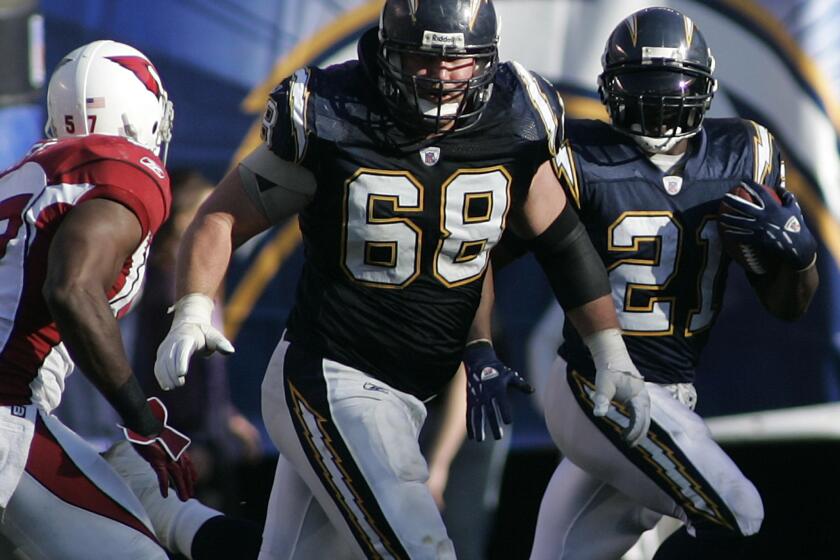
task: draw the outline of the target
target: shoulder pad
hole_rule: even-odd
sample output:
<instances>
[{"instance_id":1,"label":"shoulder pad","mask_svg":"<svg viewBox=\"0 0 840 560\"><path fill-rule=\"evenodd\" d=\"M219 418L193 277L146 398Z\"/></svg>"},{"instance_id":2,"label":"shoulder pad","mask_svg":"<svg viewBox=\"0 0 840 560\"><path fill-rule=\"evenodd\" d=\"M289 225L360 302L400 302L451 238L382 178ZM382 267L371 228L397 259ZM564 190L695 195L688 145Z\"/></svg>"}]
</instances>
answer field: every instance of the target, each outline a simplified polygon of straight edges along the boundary
<instances>
[{"instance_id":1,"label":"shoulder pad","mask_svg":"<svg viewBox=\"0 0 840 560\"><path fill-rule=\"evenodd\" d=\"M565 139L576 146L601 145L607 145L622 142L626 142L627 137L616 130L609 124L603 121L593 119L571 118L565 122Z\"/></svg>"},{"instance_id":2,"label":"shoulder pad","mask_svg":"<svg viewBox=\"0 0 840 560\"><path fill-rule=\"evenodd\" d=\"M608 166L612 162L622 161L636 153L635 144L626 136L604 121L592 119L569 119L565 124L565 141L571 145L575 153L584 159Z\"/></svg>"},{"instance_id":3,"label":"shoulder pad","mask_svg":"<svg viewBox=\"0 0 840 560\"><path fill-rule=\"evenodd\" d=\"M308 113L309 87L311 68L302 68L281 82L270 94L261 124L261 136L263 141L273 153L285 160L299 163L305 155L308 143L309 122Z\"/></svg>"},{"instance_id":4,"label":"shoulder pad","mask_svg":"<svg viewBox=\"0 0 840 560\"><path fill-rule=\"evenodd\" d=\"M27 159L42 167L49 185L70 184L88 184L94 187L85 198L108 198L122 203L138 216L144 231L154 233L169 213L171 203L170 180L163 164L152 152L121 137L101 135L91 135L84 137L72 137L46 142L36 147Z\"/></svg>"},{"instance_id":5,"label":"shoulder pad","mask_svg":"<svg viewBox=\"0 0 840 560\"><path fill-rule=\"evenodd\" d=\"M48 176L61 176L84 166L112 164L127 164L140 170L156 183L168 187L169 177L161 160L149 150L122 137L95 134L90 136L70 137L54 141L48 141L36 146L27 158L37 162L42 166Z\"/></svg>"},{"instance_id":6,"label":"shoulder pad","mask_svg":"<svg viewBox=\"0 0 840 560\"><path fill-rule=\"evenodd\" d=\"M518 62L513 61L508 64L524 89L524 93L544 130L549 153L552 157L556 155L563 141L564 133L564 106L559 93L545 78L527 69Z\"/></svg>"},{"instance_id":7,"label":"shoulder pad","mask_svg":"<svg viewBox=\"0 0 840 560\"><path fill-rule=\"evenodd\" d=\"M282 159L300 164L320 141L337 142L353 134L354 126L348 123L364 121L371 108L362 101L369 89L369 84L362 82L359 62L355 60L323 68L309 67L300 69L278 85L270 95L263 119L261 132L263 140L270 150Z\"/></svg>"}]
</instances>

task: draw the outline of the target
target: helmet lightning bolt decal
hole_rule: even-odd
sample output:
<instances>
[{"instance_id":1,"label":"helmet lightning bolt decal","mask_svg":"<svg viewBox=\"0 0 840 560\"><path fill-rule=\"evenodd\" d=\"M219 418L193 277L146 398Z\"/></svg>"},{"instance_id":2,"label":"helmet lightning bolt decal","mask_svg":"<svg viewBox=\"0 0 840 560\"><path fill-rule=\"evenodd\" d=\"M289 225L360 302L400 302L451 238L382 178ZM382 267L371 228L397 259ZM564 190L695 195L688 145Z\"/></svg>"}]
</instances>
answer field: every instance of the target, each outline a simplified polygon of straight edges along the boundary
<instances>
[{"instance_id":1,"label":"helmet lightning bolt decal","mask_svg":"<svg viewBox=\"0 0 840 560\"><path fill-rule=\"evenodd\" d=\"M486 0L470 0L470 14L469 29L472 30L478 15L481 5Z\"/></svg>"},{"instance_id":2,"label":"helmet lightning bolt decal","mask_svg":"<svg viewBox=\"0 0 840 560\"><path fill-rule=\"evenodd\" d=\"M638 31L636 15L635 14L625 19L625 24L629 30L631 40L634 47L636 46L637 42L638 35Z\"/></svg>"},{"instance_id":3,"label":"helmet lightning bolt decal","mask_svg":"<svg viewBox=\"0 0 840 560\"><path fill-rule=\"evenodd\" d=\"M686 47L690 48L692 42L694 30L694 24L692 20L687 16L683 16L685 32L686 40Z\"/></svg>"},{"instance_id":4,"label":"helmet lightning bolt decal","mask_svg":"<svg viewBox=\"0 0 840 560\"><path fill-rule=\"evenodd\" d=\"M135 74L145 87L159 99L161 98L161 85L159 80L157 71L149 61L141 57L135 56L111 56L106 58L120 65Z\"/></svg>"}]
</instances>

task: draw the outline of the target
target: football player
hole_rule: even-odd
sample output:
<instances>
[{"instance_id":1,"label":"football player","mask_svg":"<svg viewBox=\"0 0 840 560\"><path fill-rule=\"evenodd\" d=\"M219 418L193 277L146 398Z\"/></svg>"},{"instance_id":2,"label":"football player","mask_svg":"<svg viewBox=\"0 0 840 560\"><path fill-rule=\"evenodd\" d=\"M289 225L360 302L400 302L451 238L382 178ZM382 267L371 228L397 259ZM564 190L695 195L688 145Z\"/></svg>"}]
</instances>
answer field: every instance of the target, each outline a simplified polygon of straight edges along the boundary
<instances>
[{"instance_id":1,"label":"football player","mask_svg":"<svg viewBox=\"0 0 840 560\"><path fill-rule=\"evenodd\" d=\"M775 316L792 321L806 311L818 283L815 240L809 233L794 195L784 188L784 165L772 135L760 124L740 119L703 119L715 92L714 59L700 31L688 17L672 9L655 7L635 12L616 27L607 41L598 88L611 121L567 121L567 141L554 160L558 175L609 272L612 293L629 353L645 378L651 400L651 427L638 446L630 449L618 436L628 414L624 406L613 402L604 418L591 415L596 357L584 345L578 332L567 322L560 354L568 363L567 371L555 371L547 387L546 425L564 457L554 473L541 504L532 559L617 559L665 514L683 521L690 533L708 542L703 558L739 557L737 549L762 526L763 505L754 486L715 442L702 419L695 412L694 370L722 302L730 258L722 248L722 235L748 247L768 265L762 273L748 272L748 277L764 306ZM742 182L757 197L752 202L728 193ZM781 198L780 202L761 185L769 185Z\"/></svg>"},{"instance_id":2,"label":"football player","mask_svg":"<svg viewBox=\"0 0 840 560\"><path fill-rule=\"evenodd\" d=\"M221 514L191 499L195 473L185 451L191 440L167 424L167 412L158 399L147 399L129 367L115 318L126 313L140 290L150 241L169 212L169 179L158 153L170 141L173 109L153 64L135 48L111 41L95 41L64 56L51 78L48 93L47 140L36 144L23 160L0 175L0 390L0 530L21 557L74 559L107 558L167 559L163 546L192 557L199 530L212 540L227 526ZM122 417L126 439L102 456L51 413L60 400L66 378L76 362Z\"/></svg>"},{"instance_id":3,"label":"football player","mask_svg":"<svg viewBox=\"0 0 840 560\"><path fill-rule=\"evenodd\" d=\"M266 373L262 388L264 422L280 453L264 534L261 558L330 558L322 529L329 522L343 535L342 551L369 558L453 558L453 548L425 482L428 472L416 438L425 416L424 401L435 396L456 373L480 297L490 251L508 224L533 242L550 281L557 286L571 319L595 353L611 357L597 374L638 416L626 435L633 440L647 428L645 385L625 352L602 264L562 194L550 162L562 142L562 106L548 84L516 63L498 63L498 20L490 0L389 0L384 4L379 26L360 37L359 59L325 69L301 68L272 91L264 116L263 143L223 179L187 231L178 256L178 295L172 329L158 350L155 374L164 389L183 385L190 356L197 351L232 351L230 343L210 325L211 299L223 277L233 248L279 221L298 213L306 256L295 305ZM490 404L510 383L525 388L519 377L488 376L481 395Z\"/></svg>"}]
</instances>

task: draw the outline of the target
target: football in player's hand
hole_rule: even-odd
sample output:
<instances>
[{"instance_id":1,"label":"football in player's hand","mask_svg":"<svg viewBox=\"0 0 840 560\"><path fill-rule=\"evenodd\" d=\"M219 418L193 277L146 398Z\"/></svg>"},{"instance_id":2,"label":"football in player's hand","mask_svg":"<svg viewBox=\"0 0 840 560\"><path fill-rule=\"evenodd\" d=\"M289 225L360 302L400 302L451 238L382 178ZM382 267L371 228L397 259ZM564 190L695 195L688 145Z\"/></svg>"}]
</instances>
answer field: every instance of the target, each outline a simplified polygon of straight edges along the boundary
<instances>
[{"instance_id":1,"label":"football in player's hand","mask_svg":"<svg viewBox=\"0 0 840 560\"><path fill-rule=\"evenodd\" d=\"M744 229L752 229L755 218L745 215L732 205L727 202L727 196L720 201L719 215L727 215L728 219L718 221L719 231L724 249L730 257L751 273L761 275L771 272L780 264L780 259L776 256L768 253L750 243L749 236L739 234L737 220L742 218ZM757 207L763 208L765 203L757 192L753 192L752 188L742 183L732 188L728 194L739 198ZM769 199L778 204L782 203L781 198L773 187L765 185L759 185L765 192L764 198Z\"/></svg>"}]
</instances>

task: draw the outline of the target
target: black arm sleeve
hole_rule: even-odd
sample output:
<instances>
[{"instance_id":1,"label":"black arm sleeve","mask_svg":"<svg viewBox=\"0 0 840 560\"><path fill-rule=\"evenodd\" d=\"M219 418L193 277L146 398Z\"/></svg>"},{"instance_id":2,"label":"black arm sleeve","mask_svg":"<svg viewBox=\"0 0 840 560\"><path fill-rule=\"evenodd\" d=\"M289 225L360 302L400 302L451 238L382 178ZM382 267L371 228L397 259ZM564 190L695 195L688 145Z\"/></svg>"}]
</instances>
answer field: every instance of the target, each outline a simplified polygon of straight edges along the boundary
<instances>
[{"instance_id":1,"label":"black arm sleeve","mask_svg":"<svg viewBox=\"0 0 840 560\"><path fill-rule=\"evenodd\" d=\"M544 271L558 301L565 310L571 310L610 293L611 289L606 269L572 206L568 203L556 220L540 235L532 241L533 252Z\"/></svg>"}]
</instances>

